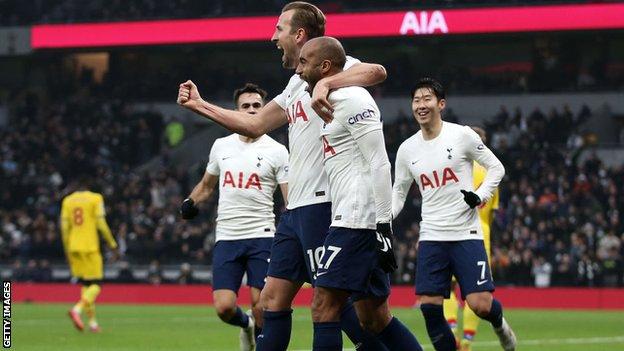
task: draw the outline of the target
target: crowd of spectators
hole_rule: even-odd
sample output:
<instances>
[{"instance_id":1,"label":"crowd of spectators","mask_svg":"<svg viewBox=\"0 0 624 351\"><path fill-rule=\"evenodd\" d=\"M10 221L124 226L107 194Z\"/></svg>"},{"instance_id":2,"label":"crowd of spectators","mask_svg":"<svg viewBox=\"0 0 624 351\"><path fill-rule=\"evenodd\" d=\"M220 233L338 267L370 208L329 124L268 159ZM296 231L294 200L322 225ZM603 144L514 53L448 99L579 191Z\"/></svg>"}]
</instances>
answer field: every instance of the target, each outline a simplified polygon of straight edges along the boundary
<instances>
[{"instance_id":1,"label":"crowd of spectators","mask_svg":"<svg viewBox=\"0 0 624 351\"><path fill-rule=\"evenodd\" d=\"M98 0L85 1L77 0L41 0L24 2L19 0L1 0L0 5L0 25L20 25L42 23L62 23L137 20L171 18L192 18L245 15L265 15L278 13L288 0L214 0L210 1L198 0L174 0L165 2L153 0L114 0L110 1ZM327 13L353 11L404 9L436 7L456 7L490 5L496 6L507 5L577 3L592 2L585 0L538 0L534 1L522 0L505 1L499 0L391 0L382 2L370 0L361 1L318 0L313 2Z\"/></svg>"},{"instance_id":2,"label":"crowd of spectators","mask_svg":"<svg viewBox=\"0 0 624 351\"><path fill-rule=\"evenodd\" d=\"M139 171L137 166L157 154L167 154L167 147L163 146L163 117L155 112L135 112L120 101L106 101L81 93L58 102L44 101L33 94L24 93L12 99L10 123L0 129L0 182L0 263L13 267L13 279L43 281L52 280L51 266L65 264L58 225L60 202L73 188L73 179L82 174L92 175L93 189L104 194L108 221L120 247L121 257L119 280L133 281L131 267L148 266L151 273L143 280L155 283L167 281L159 274L161 265L189 264L176 282L192 282L191 265L210 265L214 239L215 197L202 206L202 215L193 221L182 221L177 213L178 207L203 172L203 163L191 170L178 168L166 156L157 171ZM593 116L586 106L575 112L565 105L545 113L539 109L527 113L519 108L510 111L504 107L485 123L491 147L506 166L507 174L500 187L501 204L492 227L492 268L498 284L549 286L553 285L618 286L623 285L624 215L619 209L624 208L624 165L609 169L594 154L581 162L579 157L585 146L594 140L582 128ZM402 213L394 222L399 266L394 278L397 283L406 284L413 282L420 216L420 197L414 187ZM405 116L385 126L387 148L392 163L400 143L417 131L417 125L411 117ZM286 143L286 132L283 128L274 137L281 142ZM276 213L284 209L277 196ZM446 120L457 121L457 116L447 113Z\"/></svg>"}]
</instances>

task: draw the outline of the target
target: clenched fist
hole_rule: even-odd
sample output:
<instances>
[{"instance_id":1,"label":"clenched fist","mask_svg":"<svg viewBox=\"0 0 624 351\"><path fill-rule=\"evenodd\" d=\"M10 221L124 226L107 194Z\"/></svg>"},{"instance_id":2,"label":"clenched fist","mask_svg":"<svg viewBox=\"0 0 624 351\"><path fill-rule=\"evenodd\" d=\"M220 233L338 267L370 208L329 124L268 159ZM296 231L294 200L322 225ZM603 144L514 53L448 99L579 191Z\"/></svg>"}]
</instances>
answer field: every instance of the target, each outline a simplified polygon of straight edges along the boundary
<instances>
[{"instance_id":1,"label":"clenched fist","mask_svg":"<svg viewBox=\"0 0 624 351\"><path fill-rule=\"evenodd\" d=\"M202 99L196 86L190 79L185 82L180 84L179 89L177 100L177 104L190 109L196 104L200 102Z\"/></svg>"}]
</instances>

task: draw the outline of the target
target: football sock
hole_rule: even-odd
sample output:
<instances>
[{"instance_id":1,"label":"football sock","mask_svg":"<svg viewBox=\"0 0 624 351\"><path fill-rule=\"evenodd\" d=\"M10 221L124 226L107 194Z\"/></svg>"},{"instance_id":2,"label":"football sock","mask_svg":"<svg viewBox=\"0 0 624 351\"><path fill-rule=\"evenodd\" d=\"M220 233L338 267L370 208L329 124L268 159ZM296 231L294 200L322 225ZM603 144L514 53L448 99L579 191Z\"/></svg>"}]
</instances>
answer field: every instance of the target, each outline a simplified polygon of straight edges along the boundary
<instances>
[{"instance_id":1,"label":"football sock","mask_svg":"<svg viewBox=\"0 0 624 351\"><path fill-rule=\"evenodd\" d=\"M341 331L340 322L320 322L318 323L313 323L314 325L313 351L342 351L342 335Z\"/></svg>"},{"instance_id":2,"label":"football sock","mask_svg":"<svg viewBox=\"0 0 624 351\"><path fill-rule=\"evenodd\" d=\"M456 342L453 334L449 326L444 317L443 308L441 305L431 304L422 304L420 308L424 317L428 334L433 345L436 351L452 351L456 350Z\"/></svg>"},{"instance_id":3,"label":"football sock","mask_svg":"<svg viewBox=\"0 0 624 351\"><path fill-rule=\"evenodd\" d=\"M465 306L463 313L463 339L465 340L472 341L476 332L481 319L469 308Z\"/></svg>"},{"instance_id":4,"label":"football sock","mask_svg":"<svg viewBox=\"0 0 624 351\"><path fill-rule=\"evenodd\" d=\"M238 326L242 328L247 328L249 325L249 315L245 314L237 305L235 314L233 315L231 319L226 322L227 323L231 325Z\"/></svg>"},{"instance_id":5,"label":"football sock","mask_svg":"<svg viewBox=\"0 0 624 351\"><path fill-rule=\"evenodd\" d=\"M502 305L495 299L493 299L489 314L482 318L490 322L494 328L499 328L502 326L502 322L503 314Z\"/></svg>"},{"instance_id":6,"label":"football sock","mask_svg":"<svg viewBox=\"0 0 624 351\"><path fill-rule=\"evenodd\" d=\"M397 318L393 317L390 322L378 335L378 337L389 350L406 350L421 351L423 350L416 338Z\"/></svg>"},{"instance_id":7,"label":"football sock","mask_svg":"<svg viewBox=\"0 0 624 351\"><path fill-rule=\"evenodd\" d=\"M73 306L73 310L78 313L82 313L83 310L87 302L86 303L85 293L87 289L87 287L83 286L81 288L81 299Z\"/></svg>"},{"instance_id":8,"label":"football sock","mask_svg":"<svg viewBox=\"0 0 624 351\"><path fill-rule=\"evenodd\" d=\"M101 287L97 284L92 284L87 287L87 288L83 295L84 301L85 299L88 303L93 304L97 298L101 290Z\"/></svg>"},{"instance_id":9,"label":"football sock","mask_svg":"<svg viewBox=\"0 0 624 351\"><path fill-rule=\"evenodd\" d=\"M85 305L85 311L88 318L89 324L90 325L97 325L96 315L95 310L95 304L90 304L92 303Z\"/></svg>"},{"instance_id":10,"label":"football sock","mask_svg":"<svg viewBox=\"0 0 624 351\"><path fill-rule=\"evenodd\" d=\"M449 299L445 299L443 303L443 312L449 326L453 334L457 336L457 332L458 306L458 302L455 293L451 291ZM465 325L465 319L464 322Z\"/></svg>"},{"instance_id":11,"label":"football sock","mask_svg":"<svg viewBox=\"0 0 624 351\"><path fill-rule=\"evenodd\" d=\"M340 318L340 328L343 330L350 340L356 347L357 351L383 351L387 350L380 340L370 333L364 330L361 326L353 305L350 300L349 300L342 309Z\"/></svg>"},{"instance_id":12,"label":"football sock","mask_svg":"<svg viewBox=\"0 0 624 351\"><path fill-rule=\"evenodd\" d=\"M263 315L264 323L261 334L257 338L256 351L285 351L288 346L291 334L292 322L292 309L285 311L264 311Z\"/></svg>"}]
</instances>

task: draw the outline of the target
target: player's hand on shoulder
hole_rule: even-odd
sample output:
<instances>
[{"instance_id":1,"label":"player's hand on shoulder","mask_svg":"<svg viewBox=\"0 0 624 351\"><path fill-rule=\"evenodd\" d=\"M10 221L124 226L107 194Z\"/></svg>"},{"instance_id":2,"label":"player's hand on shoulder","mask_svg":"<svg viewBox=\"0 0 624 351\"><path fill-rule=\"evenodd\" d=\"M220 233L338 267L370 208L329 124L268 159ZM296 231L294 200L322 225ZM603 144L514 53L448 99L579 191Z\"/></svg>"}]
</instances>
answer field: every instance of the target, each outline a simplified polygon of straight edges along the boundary
<instances>
[{"instance_id":1,"label":"player's hand on shoulder","mask_svg":"<svg viewBox=\"0 0 624 351\"><path fill-rule=\"evenodd\" d=\"M179 90L177 100L177 104L187 108L192 108L196 104L202 99L200 95L197 87L191 80L187 80L179 85Z\"/></svg>"},{"instance_id":2,"label":"player's hand on shoulder","mask_svg":"<svg viewBox=\"0 0 624 351\"><path fill-rule=\"evenodd\" d=\"M312 108L324 122L328 124L332 122L333 118L333 112L334 110L327 98L329 94L329 87L325 79L321 79L315 86L312 93L311 102L311 106Z\"/></svg>"},{"instance_id":3,"label":"player's hand on shoulder","mask_svg":"<svg viewBox=\"0 0 624 351\"><path fill-rule=\"evenodd\" d=\"M394 272L398 267L394 253L393 248L393 236L392 232L391 223L376 223L377 249L377 254L380 266L385 272L390 273Z\"/></svg>"},{"instance_id":4,"label":"player's hand on shoulder","mask_svg":"<svg viewBox=\"0 0 624 351\"><path fill-rule=\"evenodd\" d=\"M464 197L464 201L467 203L470 208L475 208L475 207L480 205L481 204L481 200L477 194L471 191L461 190L460 190Z\"/></svg>"},{"instance_id":5,"label":"player's hand on shoulder","mask_svg":"<svg viewBox=\"0 0 624 351\"><path fill-rule=\"evenodd\" d=\"M179 211L183 219L192 219L198 215L199 211L194 202L192 198L188 198L183 201Z\"/></svg>"}]
</instances>

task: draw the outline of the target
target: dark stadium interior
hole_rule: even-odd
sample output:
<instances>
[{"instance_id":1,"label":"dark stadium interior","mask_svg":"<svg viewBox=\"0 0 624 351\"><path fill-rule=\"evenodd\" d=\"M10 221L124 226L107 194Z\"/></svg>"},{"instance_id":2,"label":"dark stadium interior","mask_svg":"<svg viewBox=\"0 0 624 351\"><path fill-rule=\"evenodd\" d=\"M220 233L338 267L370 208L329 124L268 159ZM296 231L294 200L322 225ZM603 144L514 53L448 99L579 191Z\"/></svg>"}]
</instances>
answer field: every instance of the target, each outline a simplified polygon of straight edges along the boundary
<instances>
[{"instance_id":1,"label":"dark stadium interior","mask_svg":"<svg viewBox=\"0 0 624 351\"><path fill-rule=\"evenodd\" d=\"M163 267L204 267L210 265L217 197L201 207L202 215L191 221L182 221L178 214L179 206L203 172L208 153L191 167L181 167L175 160L176 143L170 142L168 129L177 118L156 108L138 109L135 104L174 103L178 84L191 77L207 99L230 103L232 91L248 81L259 83L272 96L280 92L291 73L280 68L276 46L268 42L78 50L39 51L27 56L0 56L0 107L7 111L8 120L0 128L0 263L10 270L14 281L56 281L52 268L65 265L58 221L61 199L72 190L72 181L83 172L92 176L94 186L105 196L107 219L123 253L115 280L122 282L206 282L210 279L193 279L189 272L173 278L162 276ZM588 104L576 110L565 103L538 106L502 106L498 114L483 115L480 124L488 131L490 146L508 170L500 188L501 200L492 229L492 269L497 285L534 286L539 275L548 275L551 286L624 286L624 163L608 163L593 150L609 148L620 154L624 149L624 116L612 112L607 116L619 126L613 140L602 139L590 128L599 112ZM345 40L346 52L364 61L382 63L389 73L386 83L370 89L376 99L402 97L408 107L410 85L418 76L435 76L447 86L450 107L454 97L514 94L616 92L624 91L624 35L621 31L573 32ZM0 0L0 26L54 23L232 16L244 14L275 15L285 1L210 1L182 0L162 2L152 0L114 1L103 7L103 1L53 0L30 1ZM394 223L399 268L392 278L396 284L413 284L420 208L418 192L413 188L402 214ZM400 0L388 1L380 8L375 1L333 1L316 1L327 12L492 5L560 4L564 1L431 0L425 1ZM415 132L417 125L409 112L391 117L384 127L387 148L392 164L399 144ZM215 126L184 119L185 139ZM444 116L449 120L466 121L460 110L453 109ZM286 130L272 133L279 142L287 143ZM137 276L132 267L144 267L149 274ZM158 167L143 167L156 156ZM256 63L248 64L247 54L252 51ZM276 204L278 216L284 204Z\"/></svg>"}]
</instances>

